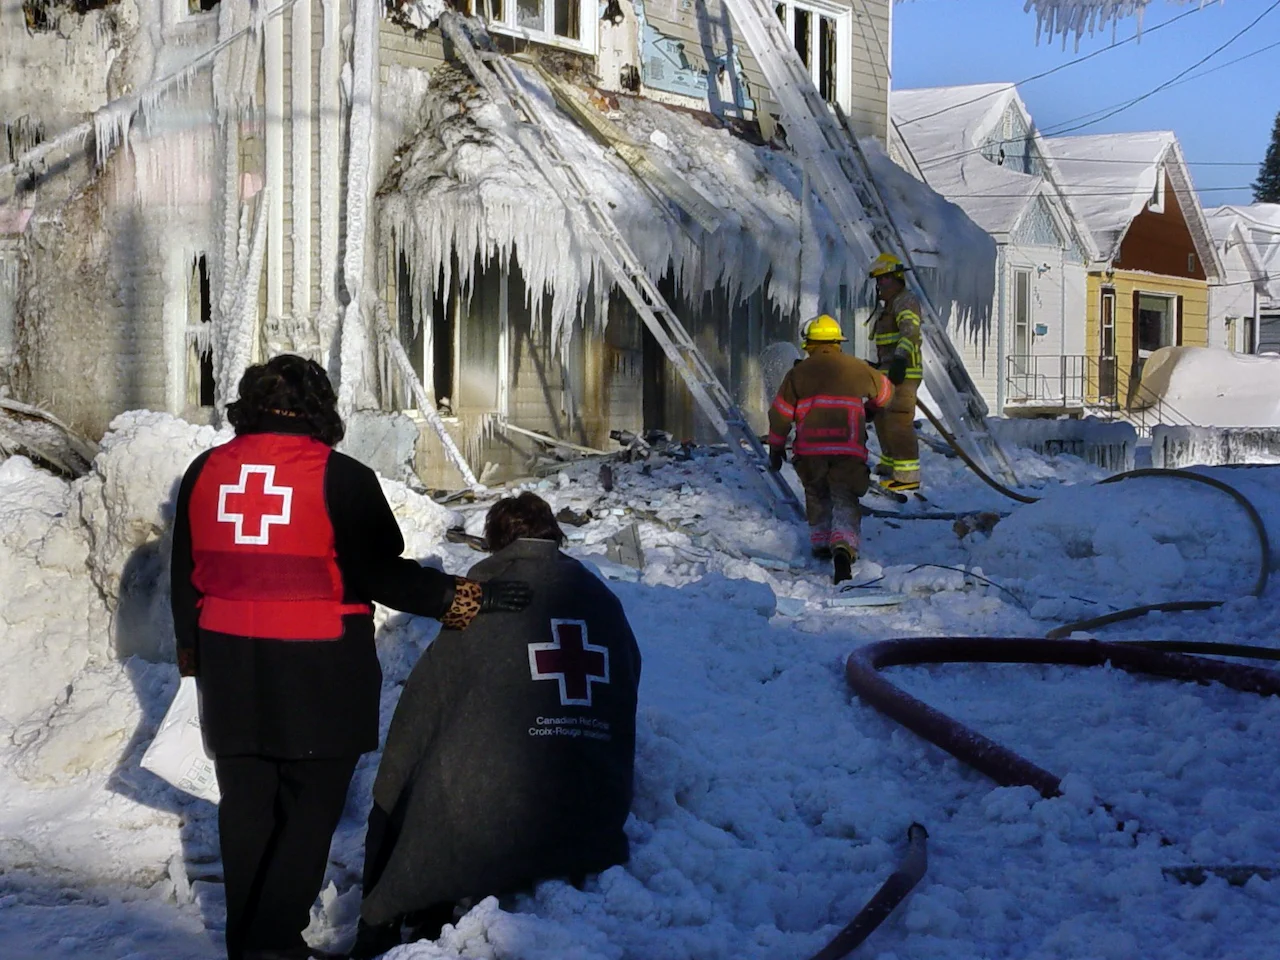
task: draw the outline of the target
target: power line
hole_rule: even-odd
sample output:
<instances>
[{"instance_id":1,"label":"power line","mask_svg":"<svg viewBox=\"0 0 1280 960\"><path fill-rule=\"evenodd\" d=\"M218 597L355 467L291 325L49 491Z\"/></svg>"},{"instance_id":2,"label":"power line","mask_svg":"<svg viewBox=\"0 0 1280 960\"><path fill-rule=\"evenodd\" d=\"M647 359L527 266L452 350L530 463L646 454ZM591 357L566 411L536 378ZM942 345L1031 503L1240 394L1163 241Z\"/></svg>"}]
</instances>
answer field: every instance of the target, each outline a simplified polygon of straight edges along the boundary
<instances>
[{"instance_id":1,"label":"power line","mask_svg":"<svg viewBox=\"0 0 1280 960\"><path fill-rule=\"evenodd\" d=\"M999 89L983 94L961 103L942 108L931 113L899 122L898 127L910 125L1000 94L1024 84L1046 77L1069 67L1086 61L1139 39L1144 33L1148 35L1200 11L1201 7L1195 7L1187 11L1135 35L1081 57L1076 58L1053 68L1017 81Z\"/></svg>"},{"instance_id":2,"label":"power line","mask_svg":"<svg viewBox=\"0 0 1280 960\"><path fill-rule=\"evenodd\" d=\"M1145 93L1092 120L1082 123L1044 132L1048 136L1059 136L1098 123L1134 106L1173 84L1205 63L1240 38L1280 5L1280 0L1275 1L1247 25L1235 33L1227 40L1201 59ZM1063 123L1071 124L1077 118Z\"/></svg>"},{"instance_id":3,"label":"power line","mask_svg":"<svg viewBox=\"0 0 1280 960\"><path fill-rule=\"evenodd\" d=\"M1169 83L1163 89L1169 89L1198 79L1246 60L1280 46L1280 41L1276 41L1242 56L1214 67ZM1084 115L1078 116L1062 123L1070 123L1096 116L1114 108L1124 108L1130 101L1124 101L1111 104Z\"/></svg>"},{"instance_id":4,"label":"power line","mask_svg":"<svg viewBox=\"0 0 1280 960\"><path fill-rule=\"evenodd\" d=\"M1148 189L1107 191L1070 190L1064 187L1058 192L1067 197L1117 197L1150 196L1152 191ZM1030 193L983 193L961 194L948 193L943 195L945 199L968 198L990 198L994 199L1007 198L1011 199L1028 197ZM1193 196L1200 193L1248 190L1251 186L1218 186L1178 191L1176 188L1170 191L1179 196Z\"/></svg>"},{"instance_id":5,"label":"power line","mask_svg":"<svg viewBox=\"0 0 1280 960\"><path fill-rule=\"evenodd\" d=\"M1056 163L1095 163L1118 164L1135 164L1149 166L1153 166L1155 161L1136 159L1110 158L1099 157L1053 157ZM1257 167L1260 163L1256 161L1183 161L1188 166L1234 166Z\"/></svg>"}]
</instances>

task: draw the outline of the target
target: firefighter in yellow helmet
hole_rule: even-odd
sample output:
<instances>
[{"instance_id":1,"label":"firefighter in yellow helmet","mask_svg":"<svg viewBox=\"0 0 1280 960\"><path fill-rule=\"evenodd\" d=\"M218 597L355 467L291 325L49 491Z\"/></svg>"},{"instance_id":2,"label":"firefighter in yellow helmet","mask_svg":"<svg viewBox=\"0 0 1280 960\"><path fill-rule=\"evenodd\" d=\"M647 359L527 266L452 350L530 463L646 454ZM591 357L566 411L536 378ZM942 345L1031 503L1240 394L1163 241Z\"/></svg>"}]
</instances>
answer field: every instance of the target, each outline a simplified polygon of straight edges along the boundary
<instances>
[{"instance_id":1,"label":"firefighter in yellow helmet","mask_svg":"<svg viewBox=\"0 0 1280 960\"><path fill-rule=\"evenodd\" d=\"M869 488L870 475L867 463L866 421L889 404L893 391L888 379L865 361L842 352L840 344L846 340L838 322L826 314L806 322L801 335L807 357L797 362L785 376L769 413L770 469L781 470L789 431L795 426L793 453L796 471L804 486L812 552L815 557L833 560L833 583L849 579L860 548L861 513L858 500Z\"/></svg>"},{"instance_id":2,"label":"firefighter in yellow helmet","mask_svg":"<svg viewBox=\"0 0 1280 960\"><path fill-rule=\"evenodd\" d=\"M883 252L871 264L869 274L874 281L881 306L871 321L878 368L885 371L894 385L894 397L887 410L874 422L882 456L875 473L888 478L883 484L886 489L898 492L917 491L920 486L919 450L914 425L917 392L923 375L921 326L921 306L917 298L906 288L905 275L906 266L895 256Z\"/></svg>"}]
</instances>

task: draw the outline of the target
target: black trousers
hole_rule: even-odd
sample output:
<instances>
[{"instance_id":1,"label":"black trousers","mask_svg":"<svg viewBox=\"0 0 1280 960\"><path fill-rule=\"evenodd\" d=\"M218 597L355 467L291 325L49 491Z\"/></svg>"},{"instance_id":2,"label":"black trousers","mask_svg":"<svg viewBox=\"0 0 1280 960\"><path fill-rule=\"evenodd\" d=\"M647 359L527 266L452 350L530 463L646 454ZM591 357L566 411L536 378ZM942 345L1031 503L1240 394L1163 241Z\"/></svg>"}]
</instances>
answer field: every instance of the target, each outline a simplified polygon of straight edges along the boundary
<instances>
[{"instance_id":1,"label":"black trousers","mask_svg":"<svg viewBox=\"0 0 1280 960\"><path fill-rule=\"evenodd\" d=\"M240 960L248 949L286 949L303 945L302 932L309 924L311 908L323 882L331 840L343 810L348 788L358 758L285 760L256 756L217 756L215 764L221 795L218 818L227 907L226 938L228 960Z\"/></svg>"}]
</instances>

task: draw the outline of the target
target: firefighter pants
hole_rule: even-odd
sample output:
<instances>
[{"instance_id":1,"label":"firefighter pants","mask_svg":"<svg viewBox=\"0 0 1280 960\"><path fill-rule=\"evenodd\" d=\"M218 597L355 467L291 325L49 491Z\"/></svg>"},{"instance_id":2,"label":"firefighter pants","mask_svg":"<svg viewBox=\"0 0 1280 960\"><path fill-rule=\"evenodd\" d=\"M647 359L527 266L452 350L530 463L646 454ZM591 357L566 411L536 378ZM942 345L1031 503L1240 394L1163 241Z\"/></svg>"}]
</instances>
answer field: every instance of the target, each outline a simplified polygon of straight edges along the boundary
<instances>
[{"instance_id":1,"label":"firefighter pants","mask_svg":"<svg viewBox=\"0 0 1280 960\"><path fill-rule=\"evenodd\" d=\"M901 482L918 482L920 469L918 442L914 426L917 393L920 381L915 379L907 379L900 385L894 387L893 396L888 408L878 412L873 422L881 450L880 468L876 471Z\"/></svg>"},{"instance_id":2,"label":"firefighter pants","mask_svg":"<svg viewBox=\"0 0 1280 960\"><path fill-rule=\"evenodd\" d=\"M221 794L218 819L226 898L226 939L228 960L241 960L247 950L285 950L305 946L302 935L310 921L310 909L320 891L328 861L331 839L340 819L357 758L285 760L259 756L216 756L214 760Z\"/></svg>"},{"instance_id":3,"label":"firefighter pants","mask_svg":"<svg viewBox=\"0 0 1280 960\"><path fill-rule=\"evenodd\" d=\"M861 512L859 498L868 491L870 476L866 461L852 456L802 456L795 459L795 469L804 487L806 499L806 513L810 531L811 547L815 549L844 547L856 558L860 547Z\"/></svg>"}]
</instances>

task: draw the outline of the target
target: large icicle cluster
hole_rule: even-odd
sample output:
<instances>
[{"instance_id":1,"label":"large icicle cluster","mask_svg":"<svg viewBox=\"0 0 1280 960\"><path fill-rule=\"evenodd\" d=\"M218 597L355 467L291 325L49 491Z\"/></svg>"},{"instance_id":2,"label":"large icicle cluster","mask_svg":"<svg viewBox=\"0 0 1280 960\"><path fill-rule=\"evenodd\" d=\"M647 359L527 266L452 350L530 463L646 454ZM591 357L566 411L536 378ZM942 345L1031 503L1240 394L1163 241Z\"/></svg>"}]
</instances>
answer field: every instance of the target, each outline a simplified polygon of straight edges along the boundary
<instances>
[{"instance_id":1,"label":"large icicle cluster","mask_svg":"<svg viewBox=\"0 0 1280 960\"><path fill-rule=\"evenodd\" d=\"M656 152L719 207L725 218L714 234L679 218L666 203L657 201L636 176L610 159L604 149L555 108L546 87L522 70L522 81L538 102L561 145L655 280L671 270L685 300L700 305L703 295L723 285L732 299L745 299L761 288L784 315L796 311L806 282L823 304L837 303L842 286L855 290L862 284L861 265L852 263L831 217L815 202L811 232L804 227L800 172L788 154L747 143L723 129L709 129L688 116L642 100L622 100L610 116L633 140ZM553 337L564 343L575 324L590 315L603 320L609 283L589 240L576 231L566 208L539 169L548 160L525 151L508 112L494 104L459 71L438 69L423 112L424 129L385 181L379 196L383 247L407 252L417 305L430 305L435 289L448 288L455 262L464 296L471 289L475 265L496 259L503 268L518 257L535 322L550 321ZM544 293L550 294L549 317L543 317Z\"/></svg>"},{"instance_id":2,"label":"large icicle cluster","mask_svg":"<svg viewBox=\"0 0 1280 960\"><path fill-rule=\"evenodd\" d=\"M1091 34L1106 29L1109 25L1114 29L1122 19L1133 16L1138 17L1140 29L1143 15L1152 0L1025 0L1025 11L1035 10L1038 20L1038 33L1051 39L1061 36L1065 45L1068 37L1073 36L1078 43L1085 33ZM1198 0L1202 6L1215 0ZM1185 3L1189 0L1178 0Z\"/></svg>"}]
</instances>

